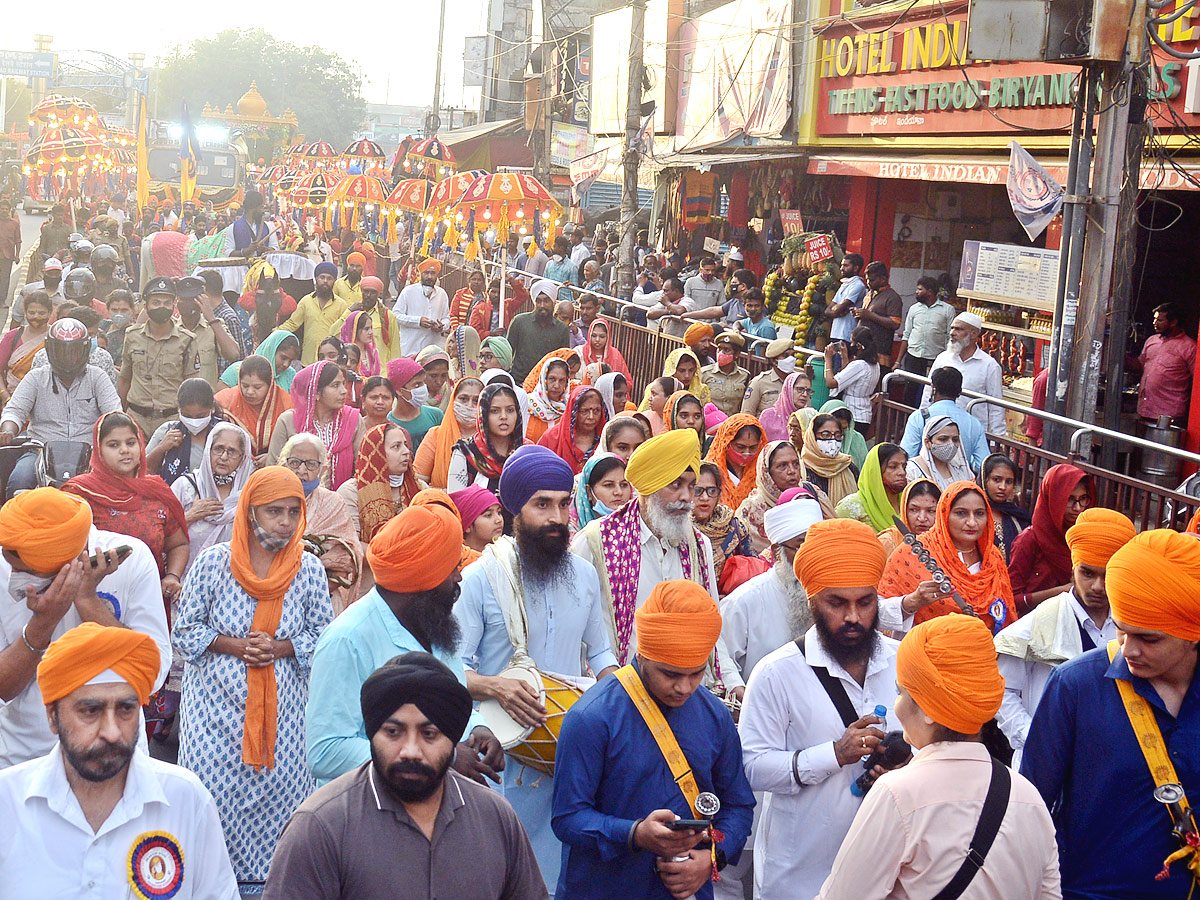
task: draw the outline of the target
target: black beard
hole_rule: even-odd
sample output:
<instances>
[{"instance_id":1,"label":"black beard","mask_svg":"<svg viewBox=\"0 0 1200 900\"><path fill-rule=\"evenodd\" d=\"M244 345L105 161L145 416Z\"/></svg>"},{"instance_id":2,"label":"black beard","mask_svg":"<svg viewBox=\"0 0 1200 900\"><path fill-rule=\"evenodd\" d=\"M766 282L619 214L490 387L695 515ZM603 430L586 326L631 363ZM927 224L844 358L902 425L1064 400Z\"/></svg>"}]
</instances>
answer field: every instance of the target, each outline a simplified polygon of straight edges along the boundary
<instances>
[{"instance_id":1,"label":"black beard","mask_svg":"<svg viewBox=\"0 0 1200 900\"><path fill-rule=\"evenodd\" d=\"M430 591L412 595L405 614L422 633L432 647L451 654L456 651L461 638L461 631L459 623L452 613L453 606L458 597L460 589L459 584L454 584L449 590L441 586Z\"/></svg>"},{"instance_id":2,"label":"black beard","mask_svg":"<svg viewBox=\"0 0 1200 900\"><path fill-rule=\"evenodd\" d=\"M372 746L372 765L386 791L404 803L420 802L429 798L443 781L455 757L456 748L453 748L439 770L415 760L403 760L395 762L385 768L377 757ZM402 779L403 774L420 776L420 780Z\"/></svg>"},{"instance_id":3,"label":"black beard","mask_svg":"<svg viewBox=\"0 0 1200 900\"><path fill-rule=\"evenodd\" d=\"M549 321L552 317L552 313L545 312L541 310L535 310L535 321L542 323Z\"/></svg>"},{"instance_id":4,"label":"black beard","mask_svg":"<svg viewBox=\"0 0 1200 900\"><path fill-rule=\"evenodd\" d=\"M71 744L67 736L58 725L57 713L55 713L56 726L59 727L59 740L68 763L85 780L94 783L105 782L120 774L128 765L136 748L136 744L125 745L117 742L106 742L86 750L81 750Z\"/></svg>"},{"instance_id":5,"label":"black beard","mask_svg":"<svg viewBox=\"0 0 1200 900\"><path fill-rule=\"evenodd\" d=\"M831 630L822 615L814 609L813 621L822 645L831 658L844 668L867 661L875 651L879 643L879 634L873 621L869 629L862 626L843 626L836 631Z\"/></svg>"},{"instance_id":6,"label":"black beard","mask_svg":"<svg viewBox=\"0 0 1200 900\"><path fill-rule=\"evenodd\" d=\"M536 529L528 529L521 526L518 519L514 527L514 536L517 543L521 565L525 573L536 582L544 582L553 578L565 578L568 574L569 532L567 526L552 524Z\"/></svg>"}]
</instances>

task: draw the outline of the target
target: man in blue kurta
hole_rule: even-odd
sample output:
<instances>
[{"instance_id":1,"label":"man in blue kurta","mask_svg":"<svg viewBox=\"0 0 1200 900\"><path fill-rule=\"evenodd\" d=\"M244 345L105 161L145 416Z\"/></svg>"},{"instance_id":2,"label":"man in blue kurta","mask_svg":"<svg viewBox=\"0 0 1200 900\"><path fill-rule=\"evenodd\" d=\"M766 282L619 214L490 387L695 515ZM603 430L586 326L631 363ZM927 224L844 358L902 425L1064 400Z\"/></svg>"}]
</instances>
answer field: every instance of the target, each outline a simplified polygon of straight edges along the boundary
<instances>
[{"instance_id":1,"label":"man in blue kurta","mask_svg":"<svg viewBox=\"0 0 1200 900\"><path fill-rule=\"evenodd\" d=\"M716 604L702 587L687 580L660 582L636 614L638 645L636 660L587 692L568 712L558 739L552 827L565 846L556 895L557 900L612 900L617 897L662 900L674 897L713 898L713 872L737 861L749 833L755 800L743 770L741 747L732 717L721 701L700 684L722 628ZM711 820L712 830L674 829L667 826L676 819L696 819L700 813Z\"/></svg>"},{"instance_id":2,"label":"man in blue kurta","mask_svg":"<svg viewBox=\"0 0 1200 900\"><path fill-rule=\"evenodd\" d=\"M462 531L461 520L449 496L438 490L420 491L408 508L394 517L372 538L367 555L377 586L333 621L319 637L313 656L305 718L306 758L310 770L321 786L371 760L370 743L362 720L360 688L369 675L393 657L415 650L434 654L465 684L465 673L458 651L459 629L451 611L459 592ZM458 747L455 769L483 784L485 776L498 783L504 761L503 750L476 712L467 726L468 739Z\"/></svg>"},{"instance_id":3,"label":"man in blue kurta","mask_svg":"<svg viewBox=\"0 0 1200 900\"><path fill-rule=\"evenodd\" d=\"M1187 857L1171 863L1168 876L1158 881L1167 857L1179 849L1168 808L1152 797L1156 784L1148 761L1156 756L1152 747L1145 753L1138 736L1159 732L1165 749L1154 761L1164 771L1160 781L1179 783L1193 805L1200 796L1200 681L1197 677L1197 649L1200 644L1200 539L1164 529L1141 533L1113 555L1106 571L1106 586L1119 641L1088 652L1060 666L1051 675L1033 718L1020 771L1038 787L1051 810L1058 836L1063 900L1153 900L1188 897L1193 887Z\"/></svg>"},{"instance_id":4,"label":"man in blue kurta","mask_svg":"<svg viewBox=\"0 0 1200 900\"><path fill-rule=\"evenodd\" d=\"M548 448L525 444L506 461L499 483L500 500L513 516L513 537L502 537L485 549L480 559L464 570L461 595L453 610L462 630L461 652L467 669L467 684L475 700L496 700L508 715L523 728L545 722L548 712L529 683L500 674L526 657L538 669L582 686L581 656L586 656L589 671L602 678L616 670L618 662L610 647L597 574L594 567L569 551L568 519L574 475L569 465ZM558 880L563 847L551 829L552 777L509 758L503 776L503 790L531 840L542 874L552 892Z\"/></svg>"}]
</instances>

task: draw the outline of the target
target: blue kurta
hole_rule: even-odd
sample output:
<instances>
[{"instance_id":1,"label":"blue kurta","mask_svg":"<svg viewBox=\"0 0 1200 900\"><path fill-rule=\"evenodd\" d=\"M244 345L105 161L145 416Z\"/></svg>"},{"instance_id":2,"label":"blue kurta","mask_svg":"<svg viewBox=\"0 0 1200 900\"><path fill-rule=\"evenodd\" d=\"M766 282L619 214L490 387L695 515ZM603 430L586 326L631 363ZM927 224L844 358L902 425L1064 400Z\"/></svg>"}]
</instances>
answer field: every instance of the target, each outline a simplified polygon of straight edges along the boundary
<instances>
[{"instance_id":1,"label":"blue kurta","mask_svg":"<svg viewBox=\"0 0 1200 900\"><path fill-rule=\"evenodd\" d=\"M208 650L216 636L244 637L249 635L257 601L235 580L230 567L230 544L220 543L201 552L187 574L173 624L173 641L185 660L180 718L179 764L195 772L214 797L234 871L239 882L264 882L279 834L294 811L317 787L304 762L304 711L308 693L311 659L319 634L334 618L324 569L315 556L306 553L285 597L276 639L292 641L295 655L274 661L277 713L274 767L259 770L241 761L247 693L247 666L241 658Z\"/></svg>"},{"instance_id":2,"label":"blue kurta","mask_svg":"<svg viewBox=\"0 0 1200 900\"><path fill-rule=\"evenodd\" d=\"M616 677L604 679L573 706L565 718L557 746L552 826L564 846L563 864L555 900L612 900L617 897L644 900L670 900L670 895L656 871L654 854L643 851L631 855L626 844L634 821L664 807L687 819L693 815L646 723ZM736 863L749 833L755 801L743 769L741 746L731 715L724 704L702 686L681 707L661 709L692 768L700 791L710 791L718 797L722 806L713 823L726 835L720 846L731 863ZM713 896L712 884L707 884L694 896L706 900Z\"/></svg>"},{"instance_id":3,"label":"blue kurta","mask_svg":"<svg viewBox=\"0 0 1200 900\"><path fill-rule=\"evenodd\" d=\"M1172 762L1191 804L1200 801L1200 678L1194 678L1176 719L1169 714L1150 682L1131 674L1122 656L1110 663L1103 646L1061 665L1051 674L1034 716L1020 770L1038 788L1051 810L1058 838L1064 900L1162 900L1187 897L1190 879L1183 861L1172 864L1170 880L1154 881L1166 857L1178 848L1171 835L1171 820L1165 807L1153 799L1154 782L1114 682L1115 678L1132 682L1136 692L1152 706Z\"/></svg>"}]
</instances>

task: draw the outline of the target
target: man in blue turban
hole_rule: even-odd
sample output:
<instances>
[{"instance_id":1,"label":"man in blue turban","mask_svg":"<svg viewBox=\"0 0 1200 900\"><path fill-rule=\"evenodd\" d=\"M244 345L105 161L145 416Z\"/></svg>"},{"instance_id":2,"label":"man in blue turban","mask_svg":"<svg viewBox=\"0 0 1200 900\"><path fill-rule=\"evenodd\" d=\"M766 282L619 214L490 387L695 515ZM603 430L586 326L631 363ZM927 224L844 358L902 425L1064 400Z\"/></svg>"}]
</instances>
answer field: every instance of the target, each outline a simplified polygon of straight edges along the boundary
<instances>
[{"instance_id":1,"label":"man in blue turban","mask_svg":"<svg viewBox=\"0 0 1200 900\"><path fill-rule=\"evenodd\" d=\"M344 300L335 296L333 288L338 276L337 266L330 262L321 262L315 267L314 276L315 290L298 301L297 308L288 319L278 325L278 329L294 333L303 327L303 338L301 354L301 362L304 367L316 362L319 345L325 338L336 333L340 322L349 309L349 304Z\"/></svg>"},{"instance_id":2,"label":"man in blue turban","mask_svg":"<svg viewBox=\"0 0 1200 900\"><path fill-rule=\"evenodd\" d=\"M479 560L464 569L460 596L453 609L462 631L461 645L469 690L502 743L545 721L548 714L540 690L514 676L510 667L523 661L541 671L576 680L582 677L581 658L602 678L617 668L602 602L598 575L592 565L569 552L568 514L574 477L570 466L548 448L524 444L505 462L498 489L503 506L513 515L513 537L503 536L486 548ZM504 793L525 826L550 891L557 886L562 847L550 828L552 784L544 769L533 770L512 757L504 772Z\"/></svg>"}]
</instances>

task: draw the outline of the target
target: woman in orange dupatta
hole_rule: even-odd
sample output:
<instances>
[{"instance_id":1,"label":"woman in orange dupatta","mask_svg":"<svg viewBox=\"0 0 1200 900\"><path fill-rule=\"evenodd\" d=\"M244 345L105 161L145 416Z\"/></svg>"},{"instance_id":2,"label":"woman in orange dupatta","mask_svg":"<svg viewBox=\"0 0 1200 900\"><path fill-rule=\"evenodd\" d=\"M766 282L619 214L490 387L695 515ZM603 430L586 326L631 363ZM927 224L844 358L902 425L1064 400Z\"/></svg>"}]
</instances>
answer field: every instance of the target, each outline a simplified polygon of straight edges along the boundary
<instances>
[{"instance_id":1,"label":"woman in orange dupatta","mask_svg":"<svg viewBox=\"0 0 1200 900\"><path fill-rule=\"evenodd\" d=\"M239 369L237 386L221 390L215 396L216 402L251 435L255 466L260 468L264 465L274 429L280 415L292 407L291 395L277 385L271 362L262 356L252 355L242 361Z\"/></svg>"},{"instance_id":2,"label":"woman in orange dupatta","mask_svg":"<svg viewBox=\"0 0 1200 900\"><path fill-rule=\"evenodd\" d=\"M574 384L576 375L582 365L582 358L577 350L566 348L558 348L544 355L533 368L527 376L522 385L527 394L532 393L537 386L541 375L543 366L552 359L560 359L567 362L569 379ZM573 362L576 367L576 374L570 371Z\"/></svg>"},{"instance_id":3,"label":"woman in orange dupatta","mask_svg":"<svg viewBox=\"0 0 1200 900\"><path fill-rule=\"evenodd\" d=\"M455 446L462 438L475 436L480 396L483 390L483 382L477 377L464 377L457 380L451 391L445 415L441 423L428 431L416 452L413 465L413 470L424 486L445 489L451 457Z\"/></svg>"},{"instance_id":4,"label":"woman in orange dupatta","mask_svg":"<svg viewBox=\"0 0 1200 900\"><path fill-rule=\"evenodd\" d=\"M738 413L728 418L718 426L705 460L714 463L722 472L722 489L721 504L736 511L757 485L756 471L758 455L766 445L765 435L757 417L744 413Z\"/></svg>"},{"instance_id":5,"label":"woman in orange dupatta","mask_svg":"<svg viewBox=\"0 0 1200 900\"><path fill-rule=\"evenodd\" d=\"M982 488L971 482L954 482L947 487L938 502L936 520L932 528L919 537L921 542L948 577L957 593L967 602L994 634L1017 618L1009 576L1003 554L994 544L994 526L991 509ZM914 625L942 615L960 612L959 606L953 598L938 591L929 571L918 559L909 545L901 543L888 559L878 590L880 597L904 597L904 614L915 613Z\"/></svg>"},{"instance_id":6,"label":"woman in orange dupatta","mask_svg":"<svg viewBox=\"0 0 1200 900\"><path fill-rule=\"evenodd\" d=\"M299 479L282 466L268 466L251 475L240 496L231 540L203 550L189 571L178 605L172 636L185 661L178 763L194 772L213 795L237 880L244 885L265 882L272 851L289 816L317 788L304 759L304 718L311 661L318 637L333 617L324 569L315 557L303 551L302 536L306 528L304 493Z\"/></svg>"}]
</instances>

